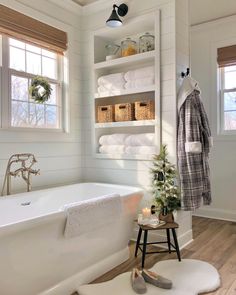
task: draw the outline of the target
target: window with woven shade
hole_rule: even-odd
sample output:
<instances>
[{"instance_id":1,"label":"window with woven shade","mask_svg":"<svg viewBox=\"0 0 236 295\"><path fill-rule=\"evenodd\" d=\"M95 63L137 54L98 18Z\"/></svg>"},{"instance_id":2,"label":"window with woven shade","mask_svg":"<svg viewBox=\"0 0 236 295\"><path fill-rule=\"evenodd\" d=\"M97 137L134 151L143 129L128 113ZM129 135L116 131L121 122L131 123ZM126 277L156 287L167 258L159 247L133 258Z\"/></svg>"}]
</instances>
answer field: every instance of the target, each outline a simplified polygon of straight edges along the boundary
<instances>
[{"instance_id":1,"label":"window with woven shade","mask_svg":"<svg viewBox=\"0 0 236 295\"><path fill-rule=\"evenodd\" d=\"M2 75L2 86L4 95L2 98L2 126L5 128L32 128L52 130L59 129L63 130L63 107L64 107L62 94L63 82L63 56L67 48L67 34L63 31L21 13L3 5L0 5L0 26L2 61L1 67ZM38 76L43 77L49 82L52 90L50 98L46 101L42 103L38 103L30 97L29 90L32 79Z\"/></svg>"},{"instance_id":2,"label":"window with woven shade","mask_svg":"<svg viewBox=\"0 0 236 295\"><path fill-rule=\"evenodd\" d=\"M219 69L220 77L220 118L221 124L220 124L222 132L231 133L235 133L236 129L236 45L232 45L226 47L218 48L217 53L217 61Z\"/></svg>"}]
</instances>

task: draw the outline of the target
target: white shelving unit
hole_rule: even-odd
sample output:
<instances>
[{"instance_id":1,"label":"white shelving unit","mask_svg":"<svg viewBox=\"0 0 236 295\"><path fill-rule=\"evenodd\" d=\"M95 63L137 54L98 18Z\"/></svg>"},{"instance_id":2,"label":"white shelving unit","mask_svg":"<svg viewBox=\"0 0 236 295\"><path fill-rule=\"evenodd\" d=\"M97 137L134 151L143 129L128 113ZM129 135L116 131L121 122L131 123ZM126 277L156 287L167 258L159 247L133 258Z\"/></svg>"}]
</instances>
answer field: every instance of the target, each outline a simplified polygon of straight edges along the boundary
<instances>
[{"instance_id":1,"label":"white shelving unit","mask_svg":"<svg viewBox=\"0 0 236 295\"><path fill-rule=\"evenodd\" d=\"M160 110L161 103L160 102L160 10L150 13L133 18L127 20L125 24L121 27L113 29L108 27L94 32L92 38L94 56L93 71L93 90L94 94L93 101L93 124L94 128L92 129L94 157L102 159L144 160L151 160L153 155L103 154L99 153L99 137L106 134L123 133L137 134L140 133L154 133L158 149L161 143L160 120L161 113ZM131 90L122 89L113 91L112 93L100 95L97 92L97 79L101 76L114 73L124 72L150 65L154 65L155 69L155 84L147 87L143 87L139 89ZM151 120L130 121L105 123L97 123L97 116L96 112L98 106L120 103L140 101L151 100L155 101L155 119ZM150 32L155 35L155 50L125 57L121 57L113 60L106 61L106 57L105 46L109 43L113 42L120 45L121 40L130 37L137 40L144 32Z\"/></svg>"}]
</instances>

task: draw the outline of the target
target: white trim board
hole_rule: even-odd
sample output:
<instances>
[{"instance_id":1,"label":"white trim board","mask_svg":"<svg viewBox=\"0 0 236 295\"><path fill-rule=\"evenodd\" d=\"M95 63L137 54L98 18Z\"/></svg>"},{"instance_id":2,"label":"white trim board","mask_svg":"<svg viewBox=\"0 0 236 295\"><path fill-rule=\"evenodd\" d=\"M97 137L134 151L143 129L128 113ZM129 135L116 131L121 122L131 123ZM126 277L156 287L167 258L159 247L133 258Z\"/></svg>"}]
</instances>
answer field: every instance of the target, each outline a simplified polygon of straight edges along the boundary
<instances>
[{"instance_id":1,"label":"white trim board","mask_svg":"<svg viewBox=\"0 0 236 295\"><path fill-rule=\"evenodd\" d=\"M194 32L195 31L202 31L204 29L208 29L213 28L217 25L219 25L231 22L235 22L236 20L236 15L230 15L232 16L223 17L218 19L212 20L198 24L192 25L190 27L190 31Z\"/></svg>"},{"instance_id":2,"label":"white trim board","mask_svg":"<svg viewBox=\"0 0 236 295\"><path fill-rule=\"evenodd\" d=\"M200 208L202 209L198 209L195 213L194 211L193 216L195 216L209 218L222 220L236 222L236 210L229 210L213 208Z\"/></svg>"}]
</instances>

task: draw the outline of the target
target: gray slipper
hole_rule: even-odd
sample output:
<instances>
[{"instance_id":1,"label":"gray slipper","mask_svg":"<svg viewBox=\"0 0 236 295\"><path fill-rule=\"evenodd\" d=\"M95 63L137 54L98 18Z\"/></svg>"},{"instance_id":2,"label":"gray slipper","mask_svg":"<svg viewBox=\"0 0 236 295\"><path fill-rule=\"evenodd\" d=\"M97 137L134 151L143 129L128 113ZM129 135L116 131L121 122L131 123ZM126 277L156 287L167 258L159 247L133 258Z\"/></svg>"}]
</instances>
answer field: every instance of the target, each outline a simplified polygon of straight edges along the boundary
<instances>
[{"instance_id":1,"label":"gray slipper","mask_svg":"<svg viewBox=\"0 0 236 295\"><path fill-rule=\"evenodd\" d=\"M172 282L170 280L163 277L159 275L154 272L143 269L142 274L143 277L146 282L155 285L157 287L165 289L171 289L172 287Z\"/></svg>"},{"instance_id":2,"label":"gray slipper","mask_svg":"<svg viewBox=\"0 0 236 295\"><path fill-rule=\"evenodd\" d=\"M143 294L146 293L147 289L145 281L139 270L136 268L134 268L131 273L131 284L134 291L139 294Z\"/></svg>"}]
</instances>

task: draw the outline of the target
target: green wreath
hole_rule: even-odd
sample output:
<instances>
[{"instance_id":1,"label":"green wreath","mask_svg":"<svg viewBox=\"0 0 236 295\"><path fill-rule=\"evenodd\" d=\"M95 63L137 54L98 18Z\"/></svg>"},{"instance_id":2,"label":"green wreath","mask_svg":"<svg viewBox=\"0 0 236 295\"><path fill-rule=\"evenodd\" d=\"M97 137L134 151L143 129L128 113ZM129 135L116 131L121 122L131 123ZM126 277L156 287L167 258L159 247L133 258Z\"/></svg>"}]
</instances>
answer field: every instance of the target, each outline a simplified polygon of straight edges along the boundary
<instances>
[{"instance_id":1,"label":"green wreath","mask_svg":"<svg viewBox=\"0 0 236 295\"><path fill-rule=\"evenodd\" d=\"M29 93L31 97L35 102L39 103L43 103L47 101L50 97L52 90L52 89L48 81L48 80L43 77L39 76L36 77L31 80L31 84L29 88Z\"/></svg>"}]
</instances>

